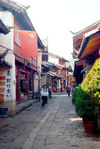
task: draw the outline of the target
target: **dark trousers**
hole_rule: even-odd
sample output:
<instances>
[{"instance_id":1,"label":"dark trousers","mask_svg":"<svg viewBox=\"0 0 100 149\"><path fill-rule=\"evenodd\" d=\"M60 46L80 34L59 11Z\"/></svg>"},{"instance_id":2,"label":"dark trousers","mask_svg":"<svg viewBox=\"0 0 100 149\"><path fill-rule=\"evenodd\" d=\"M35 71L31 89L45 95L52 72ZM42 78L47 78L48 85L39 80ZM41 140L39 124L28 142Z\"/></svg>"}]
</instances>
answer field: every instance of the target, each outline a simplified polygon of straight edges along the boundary
<instances>
[{"instance_id":1,"label":"dark trousers","mask_svg":"<svg viewBox=\"0 0 100 149\"><path fill-rule=\"evenodd\" d=\"M67 91L68 95L69 97L70 95L70 90Z\"/></svg>"},{"instance_id":2,"label":"dark trousers","mask_svg":"<svg viewBox=\"0 0 100 149\"><path fill-rule=\"evenodd\" d=\"M47 102L47 96L42 96L42 106L44 106Z\"/></svg>"}]
</instances>

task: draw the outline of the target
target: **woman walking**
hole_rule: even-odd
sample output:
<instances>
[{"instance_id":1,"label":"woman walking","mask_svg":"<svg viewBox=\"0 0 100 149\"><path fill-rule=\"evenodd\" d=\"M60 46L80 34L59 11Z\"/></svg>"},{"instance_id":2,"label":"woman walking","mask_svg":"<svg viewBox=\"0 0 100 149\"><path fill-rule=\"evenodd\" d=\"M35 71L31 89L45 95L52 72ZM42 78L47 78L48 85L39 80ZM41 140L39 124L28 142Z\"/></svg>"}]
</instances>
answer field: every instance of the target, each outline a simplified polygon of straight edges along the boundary
<instances>
[{"instance_id":1,"label":"woman walking","mask_svg":"<svg viewBox=\"0 0 100 149\"><path fill-rule=\"evenodd\" d=\"M42 107L46 106L44 105L47 104L48 94L48 90L47 85L43 85L42 89L41 90L41 95L42 103Z\"/></svg>"}]
</instances>

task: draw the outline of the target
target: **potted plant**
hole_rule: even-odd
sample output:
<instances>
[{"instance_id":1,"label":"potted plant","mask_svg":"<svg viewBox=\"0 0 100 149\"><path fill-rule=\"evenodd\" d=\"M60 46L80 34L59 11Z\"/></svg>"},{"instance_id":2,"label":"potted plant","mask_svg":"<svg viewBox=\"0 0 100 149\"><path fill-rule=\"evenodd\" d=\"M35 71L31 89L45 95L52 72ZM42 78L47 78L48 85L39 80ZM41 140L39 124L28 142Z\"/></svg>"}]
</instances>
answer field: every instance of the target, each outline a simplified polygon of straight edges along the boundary
<instances>
[{"instance_id":1,"label":"potted plant","mask_svg":"<svg viewBox=\"0 0 100 149\"><path fill-rule=\"evenodd\" d=\"M95 121L97 117L98 111L98 109L99 101L95 99L92 97L81 88L81 87L80 85L77 89L75 95L74 93L74 97L77 99L74 99L75 108L78 116L82 117L85 130L87 133L93 133L93 132L95 128Z\"/></svg>"},{"instance_id":2,"label":"potted plant","mask_svg":"<svg viewBox=\"0 0 100 149\"><path fill-rule=\"evenodd\" d=\"M99 99L100 95L100 58L98 59L97 59L92 68L86 76L81 85L82 89L92 96L93 98L98 99Z\"/></svg>"},{"instance_id":3,"label":"potted plant","mask_svg":"<svg viewBox=\"0 0 100 149\"><path fill-rule=\"evenodd\" d=\"M99 120L100 121L97 117L100 117L100 58L96 60L92 68L86 76L81 85L82 89L86 92L88 93L86 94L89 94L92 99L95 99L93 101L97 102L97 106L98 104L97 109L96 111L94 110L97 114L99 116L96 116L96 120L97 122ZM98 128L100 127L98 126L97 126ZM98 114L97 112L98 109Z\"/></svg>"},{"instance_id":4,"label":"potted plant","mask_svg":"<svg viewBox=\"0 0 100 149\"><path fill-rule=\"evenodd\" d=\"M99 99L100 95L100 57L95 63L89 73L88 73L83 81L78 87L75 91L75 92L72 97L72 101L75 105L76 111L79 116L83 118L83 122L85 127L85 131L91 133L89 132L93 132L94 127L95 123L95 120L97 120L98 111L100 103L99 101L100 101ZM88 126L88 131L87 128L87 124ZM91 128L92 130L89 129Z\"/></svg>"},{"instance_id":5,"label":"potted plant","mask_svg":"<svg viewBox=\"0 0 100 149\"><path fill-rule=\"evenodd\" d=\"M95 128L95 123L96 125L95 121L97 117L98 111L98 100L96 100L89 95L85 92L83 90L83 93L81 97L79 96L76 101L76 109L78 116L82 117L85 130L87 133L91 133L93 132Z\"/></svg>"}]
</instances>

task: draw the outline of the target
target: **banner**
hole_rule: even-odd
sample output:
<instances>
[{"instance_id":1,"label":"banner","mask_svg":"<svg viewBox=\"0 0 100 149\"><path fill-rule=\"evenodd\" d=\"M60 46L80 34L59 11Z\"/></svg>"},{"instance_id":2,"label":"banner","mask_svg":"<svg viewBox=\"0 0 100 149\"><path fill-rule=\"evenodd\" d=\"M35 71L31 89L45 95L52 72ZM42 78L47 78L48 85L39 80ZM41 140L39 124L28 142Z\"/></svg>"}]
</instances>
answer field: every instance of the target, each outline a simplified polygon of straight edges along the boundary
<instances>
[{"instance_id":1,"label":"banner","mask_svg":"<svg viewBox=\"0 0 100 149\"><path fill-rule=\"evenodd\" d=\"M18 31L19 38L21 49L21 56L26 57L30 57L37 58L38 56L38 48L37 37L37 33L32 31L25 31L22 30Z\"/></svg>"}]
</instances>

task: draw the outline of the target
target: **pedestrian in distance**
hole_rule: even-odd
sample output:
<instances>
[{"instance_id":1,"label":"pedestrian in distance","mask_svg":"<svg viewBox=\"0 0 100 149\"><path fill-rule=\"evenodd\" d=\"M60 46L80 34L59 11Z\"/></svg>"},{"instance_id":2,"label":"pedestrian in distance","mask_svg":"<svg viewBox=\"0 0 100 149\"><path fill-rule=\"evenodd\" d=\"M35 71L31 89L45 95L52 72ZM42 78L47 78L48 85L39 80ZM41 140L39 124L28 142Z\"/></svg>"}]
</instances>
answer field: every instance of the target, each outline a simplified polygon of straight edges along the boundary
<instances>
[{"instance_id":1,"label":"pedestrian in distance","mask_svg":"<svg viewBox=\"0 0 100 149\"><path fill-rule=\"evenodd\" d=\"M62 87L61 85L60 92L63 92Z\"/></svg>"},{"instance_id":2,"label":"pedestrian in distance","mask_svg":"<svg viewBox=\"0 0 100 149\"><path fill-rule=\"evenodd\" d=\"M68 90L68 86L66 86L66 93Z\"/></svg>"},{"instance_id":3,"label":"pedestrian in distance","mask_svg":"<svg viewBox=\"0 0 100 149\"><path fill-rule=\"evenodd\" d=\"M69 86L67 90L68 96L70 96L70 90L71 90Z\"/></svg>"},{"instance_id":4,"label":"pedestrian in distance","mask_svg":"<svg viewBox=\"0 0 100 149\"><path fill-rule=\"evenodd\" d=\"M72 87L71 89L71 93L72 95L74 91L74 87Z\"/></svg>"},{"instance_id":5,"label":"pedestrian in distance","mask_svg":"<svg viewBox=\"0 0 100 149\"><path fill-rule=\"evenodd\" d=\"M48 90L49 94L49 98L52 98L52 93L51 88L50 86Z\"/></svg>"},{"instance_id":6,"label":"pedestrian in distance","mask_svg":"<svg viewBox=\"0 0 100 149\"><path fill-rule=\"evenodd\" d=\"M49 95L47 85L43 85L42 89L41 90L41 95L42 103L42 107L46 106L44 105L47 104L48 95L48 93Z\"/></svg>"}]
</instances>

